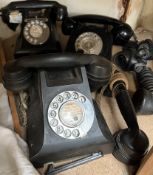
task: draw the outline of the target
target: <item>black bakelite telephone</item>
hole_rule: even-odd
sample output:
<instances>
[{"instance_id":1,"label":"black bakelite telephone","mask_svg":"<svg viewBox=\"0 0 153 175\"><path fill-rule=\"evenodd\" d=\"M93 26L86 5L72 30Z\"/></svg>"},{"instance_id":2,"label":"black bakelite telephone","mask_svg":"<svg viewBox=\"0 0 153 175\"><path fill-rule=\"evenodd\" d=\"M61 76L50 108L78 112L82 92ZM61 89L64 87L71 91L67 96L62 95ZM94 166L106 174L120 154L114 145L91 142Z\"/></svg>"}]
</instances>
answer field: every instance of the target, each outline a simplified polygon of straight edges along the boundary
<instances>
[{"instance_id":1,"label":"black bakelite telephone","mask_svg":"<svg viewBox=\"0 0 153 175\"><path fill-rule=\"evenodd\" d=\"M56 30L56 21L60 21L64 19L67 15L67 8L57 2L53 1L37 1L34 0L30 1L24 1L12 2L5 7L1 11L3 21L7 24L10 29L15 30L20 23L21 25L21 31L16 44L15 58L16 58L30 54L47 53L52 53L61 51L60 43L59 43Z\"/></svg>"},{"instance_id":2,"label":"black bakelite telephone","mask_svg":"<svg viewBox=\"0 0 153 175\"><path fill-rule=\"evenodd\" d=\"M101 155L111 153L114 145L113 138L103 117L95 101L92 100L91 93L89 85L93 83L94 79L97 81L100 76L106 75L105 83L100 81L98 87L107 84L111 76L111 63L100 56L79 54L58 53L60 54L49 54L37 55L30 57L23 57L7 64L4 68L3 82L5 87L10 90L16 92L23 90L27 90L29 94L28 118L27 139L29 145L30 159L35 166L40 166L47 162L57 161L78 156L86 155L94 153L101 153Z\"/></svg>"},{"instance_id":3,"label":"black bakelite telephone","mask_svg":"<svg viewBox=\"0 0 153 175\"><path fill-rule=\"evenodd\" d=\"M133 35L133 31L131 27L127 24L120 21L119 20L108 17L97 15L77 15L79 16L74 16L65 18L62 23L62 30L65 35L70 35L70 37L67 44L66 51L75 52L79 52L87 54L90 54L101 55L111 60L111 56L112 44L121 45L122 45L126 44Z\"/></svg>"},{"instance_id":4,"label":"black bakelite telephone","mask_svg":"<svg viewBox=\"0 0 153 175\"><path fill-rule=\"evenodd\" d=\"M134 108L126 88L126 81L118 76L112 77L110 84L111 89L115 97L128 128L116 132L113 138L98 106L91 96L90 87L95 79L97 82L97 77L103 76L103 73L107 75L105 82L106 83L99 81L97 88L105 86L110 80L112 72L111 63L100 56L72 53L60 53L56 54L49 54L37 55L30 57L23 57L12 62L6 64L4 68L3 83L6 89L16 92L27 90L29 97L27 134L27 140L29 145L30 159L35 166L39 167L46 163L59 161L80 156L86 156L82 159L78 159L71 163L55 168L49 167L47 175L51 175L101 157L103 154L112 153L119 160L127 164L133 165L138 164L147 152L149 143L148 139L145 133L139 129ZM95 87L94 91L98 90Z\"/></svg>"},{"instance_id":5,"label":"black bakelite telephone","mask_svg":"<svg viewBox=\"0 0 153 175\"><path fill-rule=\"evenodd\" d=\"M120 81L113 83L112 89L123 116L128 126L127 129L118 131L113 138L101 112L96 102L92 99L91 92L107 86L112 75L112 67L110 62L102 57L111 58L111 54L112 44L122 45L126 44L133 35L133 31L130 26L115 19L96 15L84 15L68 17L66 7L54 1L25 1L21 2L12 2L7 7L2 9L2 19L10 28L15 30L17 23L21 23L22 30L19 38L17 42L20 46L16 49L15 58L19 58L5 65L4 69L3 82L5 88L14 92L27 91L29 96L28 109L27 114L28 118L27 135L27 141L29 146L30 158L31 162L37 167L43 166L43 164L83 156L85 158L76 160L74 162L55 168L50 167L46 175L54 174L100 157L105 154L112 153L121 161L128 164L135 164L139 163L142 157L146 154L149 142L147 137L143 131L139 130L134 109L125 87L124 82ZM58 46L54 28L56 20L62 20L62 30L65 35L70 35L66 50L69 52L80 52L85 54L75 53L49 53L52 52L57 52L61 51ZM122 105L123 101L127 101L129 112L126 105Z\"/></svg>"}]
</instances>

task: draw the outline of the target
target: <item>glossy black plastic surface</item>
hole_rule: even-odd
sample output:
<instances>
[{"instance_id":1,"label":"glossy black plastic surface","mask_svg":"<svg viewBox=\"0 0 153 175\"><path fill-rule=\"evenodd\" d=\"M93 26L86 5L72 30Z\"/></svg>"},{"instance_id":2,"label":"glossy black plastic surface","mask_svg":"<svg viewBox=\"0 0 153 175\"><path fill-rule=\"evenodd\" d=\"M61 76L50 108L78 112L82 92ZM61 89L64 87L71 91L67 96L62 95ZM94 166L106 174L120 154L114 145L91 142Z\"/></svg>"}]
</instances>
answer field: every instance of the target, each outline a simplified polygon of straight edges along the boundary
<instances>
[{"instance_id":1,"label":"glossy black plastic surface","mask_svg":"<svg viewBox=\"0 0 153 175\"><path fill-rule=\"evenodd\" d=\"M90 64L86 66L86 69L89 83L91 91L96 91L101 88L105 87L108 83L109 82L112 75L112 66L109 61L105 60L107 59L103 59L101 60L95 60Z\"/></svg>"},{"instance_id":2,"label":"glossy black plastic surface","mask_svg":"<svg viewBox=\"0 0 153 175\"><path fill-rule=\"evenodd\" d=\"M128 92L125 87L124 82L120 81L118 81L114 86L113 91L117 102L121 113L128 127L127 129L122 129L115 133L114 137L116 144L113 154L118 160L124 163L132 165L139 164L140 162L147 152L149 146L149 142L148 138L144 132L139 129L139 125L138 124L134 107Z\"/></svg>"},{"instance_id":3,"label":"glossy black plastic surface","mask_svg":"<svg viewBox=\"0 0 153 175\"><path fill-rule=\"evenodd\" d=\"M3 83L4 87L9 90L16 92L23 90L25 90L31 86L32 82L31 78L32 76L32 72L31 70L16 66L14 63L9 63L11 64L6 64L4 68Z\"/></svg>"},{"instance_id":4,"label":"glossy black plastic surface","mask_svg":"<svg viewBox=\"0 0 153 175\"><path fill-rule=\"evenodd\" d=\"M104 16L96 15L80 15L76 16L69 17L71 18L69 19L65 19L67 20L63 21L63 28L62 26L63 32L64 34L68 34L68 35L72 34L72 31L76 29L76 26L80 25L82 23L87 23L100 24L105 26L105 25L109 26L107 25L113 26L112 32L113 38L113 43L119 45L127 43L132 36L133 35L133 31L131 27L127 24L120 21L116 19Z\"/></svg>"},{"instance_id":5,"label":"glossy black plastic surface","mask_svg":"<svg viewBox=\"0 0 153 175\"><path fill-rule=\"evenodd\" d=\"M107 85L111 77L112 71L112 66L110 62L104 58L100 56L92 55L78 54L70 53L58 53L54 54L47 54L37 55L22 57L21 58L16 60L10 64L7 64L7 67L11 68L11 69L7 69L4 73L6 82L9 82L7 81L9 74L11 74L11 78L9 78L9 81L15 82L19 79L24 80L23 76L27 77L27 72L29 72L29 67L30 69L43 68L49 68L47 69L53 68L51 69L59 68L65 70L76 67L86 66L87 74L91 90L94 91ZM18 72L18 69L22 72L21 76ZM62 74L61 70L58 74L61 78L60 74ZM11 71L11 70L12 68L14 70L13 75ZM17 75L16 74L15 78L13 76L16 72ZM6 88L10 88L13 86L10 86Z\"/></svg>"},{"instance_id":6,"label":"glossy black plastic surface","mask_svg":"<svg viewBox=\"0 0 153 175\"><path fill-rule=\"evenodd\" d=\"M116 144L115 149L114 147L113 155L120 161L126 164L131 165L135 165L140 163L143 158L146 154L149 146L149 142L147 137L145 133L141 130L140 129L137 133L133 133L130 129L124 129L117 132L115 133L114 137Z\"/></svg>"},{"instance_id":7,"label":"glossy black plastic surface","mask_svg":"<svg viewBox=\"0 0 153 175\"><path fill-rule=\"evenodd\" d=\"M135 93L132 98L135 109L138 114L145 115L149 115L153 114L153 97L152 93L149 93L151 92L145 89L138 89Z\"/></svg>"}]
</instances>

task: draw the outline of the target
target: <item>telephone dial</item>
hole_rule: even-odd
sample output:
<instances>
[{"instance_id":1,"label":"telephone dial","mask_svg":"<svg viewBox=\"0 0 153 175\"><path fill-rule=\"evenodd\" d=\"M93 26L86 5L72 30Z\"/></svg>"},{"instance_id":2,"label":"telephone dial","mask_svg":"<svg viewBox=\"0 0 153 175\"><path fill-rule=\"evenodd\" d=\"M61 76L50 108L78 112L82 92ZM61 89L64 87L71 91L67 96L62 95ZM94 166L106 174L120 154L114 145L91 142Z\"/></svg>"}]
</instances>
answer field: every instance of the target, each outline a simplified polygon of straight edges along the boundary
<instances>
[{"instance_id":1,"label":"telephone dial","mask_svg":"<svg viewBox=\"0 0 153 175\"><path fill-rule=\"evenodd\" d=\"M77 52L85 53L86 54L90 54L101 55L111 60L111 56L112 44L121 45L122 45L126 44L133 35L133 31L131 27L127 24L112 18L98 15L77 15L79 16L74 16L65 18L62 23L62 30L65 35L70 35L70 37L67 44L66 51Z\"/></svg>"},{"instance_id":2,"label":"telephone dial","mask_svg":"<svg viewBox=\"0 0 153 175\"><path fill-rule=\"evenodd\" d=\"M111 63L100 56L68 53L57 53L55 54L45 54L22 57L10 63L7 63L4 69L3 82L6 88L17 93L22 90L26 90L29 94L28 117L27 138L29 146L30 156L31 161L36 167L52 161L57 161L78 156L86 155L99 152L103 155L104 154L111 153L113 148L114 143L113 138L96 102L92 100L90 88L90 84L92 84L95 76L97 82L97 77L106 73L107 75L105 83L107 84L111 76ZM100 86L105 86L104 82L99 81Z\"/></svg>"},{"instance_id":3,"label":"telephone dial","mask_svg":"<svg viewBox=\"0 0 153 175\"><path fill-rule=\"evenodd\" d=\"M56 32L56 21L60 21L64 19L67 15L67 8L57 2L53 1L37 1L33 0L31 1L24 1L12 2L6 6L6 7L1 10L2 14L2 18L5 23L7 24L10 29L15 30L19 23L20 25L21 23L21 32L16 44L15 58L16 58L30 54L43 53L50 53L57 52L61 50L59 41L58 40Z\"/></svg>"}]
</instances>

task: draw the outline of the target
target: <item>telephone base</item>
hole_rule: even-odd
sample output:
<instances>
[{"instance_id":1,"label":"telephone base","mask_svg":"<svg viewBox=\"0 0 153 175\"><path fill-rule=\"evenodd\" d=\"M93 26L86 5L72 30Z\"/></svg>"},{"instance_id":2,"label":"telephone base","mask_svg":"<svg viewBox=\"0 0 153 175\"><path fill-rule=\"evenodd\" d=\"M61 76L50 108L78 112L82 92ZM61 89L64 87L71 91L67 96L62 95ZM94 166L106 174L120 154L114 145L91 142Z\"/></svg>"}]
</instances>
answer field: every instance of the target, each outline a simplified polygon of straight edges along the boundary
<instances>
[{"instance_id":1,"label":"telephone base","mask_svg":"<svg viewBox=\"0 0 153 175\"><path fill-rule=\"evenodd\" d=\"M28 131L28 137L30 157L31 162L35 165L42 165L51 161L55 162L75 157L80 156L91 154L96 152L100 152L104 155L112 152L114 146L114 142L113 137L96 102L92 100L85 68L79 68L79 75L81 70L81 76L78 76L76 72L75 83L73 78L66 75L75 75L66 73L64 79L62 71L61 74L61 79L67 80L67 84L65 86L65 82L61 81L56 77L57 75L52 72L48 75L46 71L41 71L36 74L35 81L35 88L34 86L30 88L31 106L29 110ZM68 119L72 117L61 117L72 115L77 116L77 120L75 116L73 121ZM84 111L83 118L81 118L82 112L81 108ZM67 100L67 97L70 99L67 101L62 101L61 99ZM73 80L69 81L68 82L68 77ZM56 102L58 96L60 99L58 97L58 105ZM70 96L64 96L68 93ZM62 82L64 85L57 83ZM39 87L37 83L40 83ZM81 102L79 101L81 98Z\"/></svg>"}]
</instances>

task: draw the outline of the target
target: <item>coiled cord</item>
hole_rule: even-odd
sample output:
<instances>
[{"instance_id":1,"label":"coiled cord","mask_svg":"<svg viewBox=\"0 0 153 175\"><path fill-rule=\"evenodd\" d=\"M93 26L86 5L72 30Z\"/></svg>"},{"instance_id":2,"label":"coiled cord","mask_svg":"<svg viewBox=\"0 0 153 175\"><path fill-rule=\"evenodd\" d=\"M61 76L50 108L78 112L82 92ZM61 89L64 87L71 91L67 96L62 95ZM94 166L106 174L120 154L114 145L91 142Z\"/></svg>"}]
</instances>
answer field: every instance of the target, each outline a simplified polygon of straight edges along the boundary
<instances>
[{"instance_id":1,"label":"coiled cord","mask_svg":"<svg viewBox=\"0 0 153 175\"><path fill-rule=\"evenodd\" d=\"M153 95L153 73L151 69L145 66L144 66L142 70L138 73L137 74L138 81L140 85L141 86L147 90L149 90Z\"/></svg>"}]
</instances>

